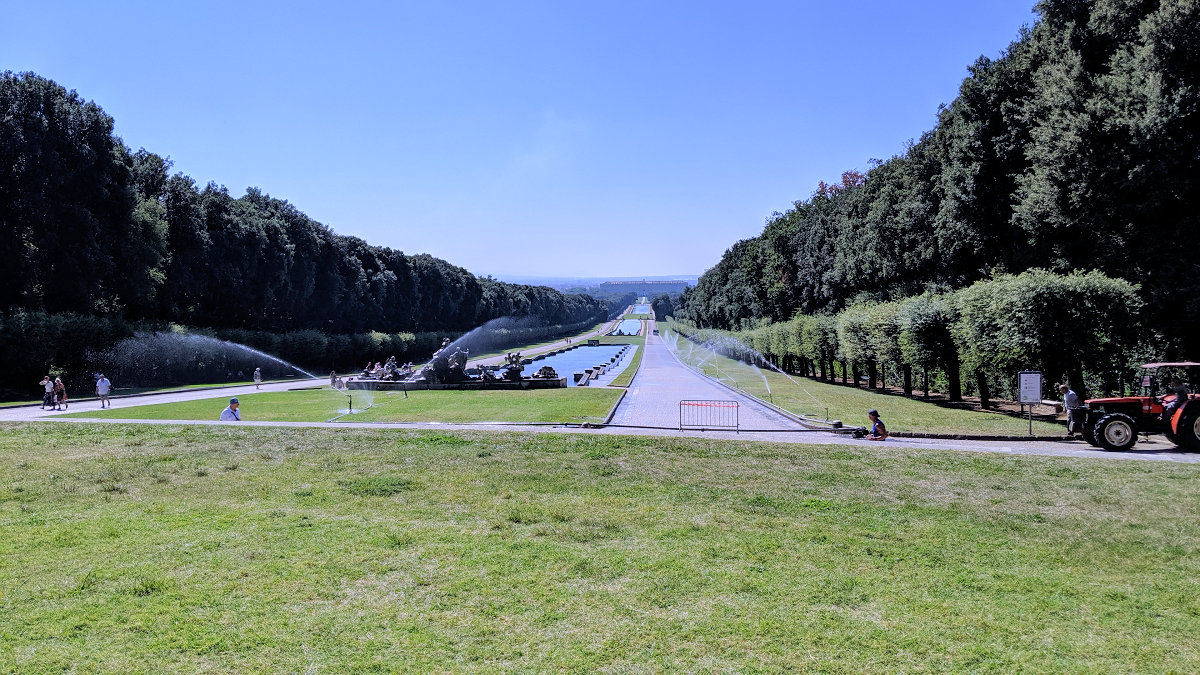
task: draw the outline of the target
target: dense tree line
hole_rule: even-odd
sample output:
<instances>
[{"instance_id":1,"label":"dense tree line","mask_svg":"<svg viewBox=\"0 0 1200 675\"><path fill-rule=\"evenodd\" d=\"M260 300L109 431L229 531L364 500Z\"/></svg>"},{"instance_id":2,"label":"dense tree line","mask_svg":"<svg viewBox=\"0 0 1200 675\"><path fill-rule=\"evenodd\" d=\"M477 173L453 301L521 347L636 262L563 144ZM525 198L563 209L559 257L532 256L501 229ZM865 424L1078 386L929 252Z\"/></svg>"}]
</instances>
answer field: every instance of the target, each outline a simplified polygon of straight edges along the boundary
<instances>
[{"instance_id":1,"label":"dense tree line","mask_svg":"<svg viewBox=\"0 0 1200 675\"><path fill-rule=\"evenodd\" d=\"M288 203L252 187L240 198L214 182L201 186L183 173L172 173L170 160L143 149L133 152L113 133L114 121L97 105L34 73L0 73L0 260L0 312L30 312L118 321L171 323L195 327L280 332L314 330L330 335L379 331L385 333L463 331L501 316L535 317L548 326L600 321L610 308L590 296L567 294L545 287L509 284L478 276L430 255L412 255L335 233Z\"/></svg>"},{"instance_id":2,"label":"dense tree line","mask_svg":"<svg viewBox=\"0 0 1200 675\"><path fill-rule=\"evenodd\" d=\"M765 360L782 369L814 377L877 388L890 382L910 396L917 387L927 396L931 389L946 392L950 400L961 400L964 390L979 396L986 406L993 392L1013 397L1019 370L1040 370L1048 387L1068 381L1082 394L1089 390L1115 392L1130 382L1133 371L1123 364L1141 341L1140 302L1135 285L1094 272L1060 275L1036 268L1017 275L1000 275L949 293L925 293L901 300L851 305L834 314L798 314L787 321L736 331L699 328L685 319L672 325L681 334L733 358L749 362Z\"/></svg>"},{"instance_id":3,"label":"dense tree line","mask_svg":"<svg viewBox=\"0 0 1200 675\"><path fill-rule=\"evenodd\" d=\"M785 323L796 314L832 314L854 304L888 301L959 288L996 275L1040 268L1059 273L1091 269L1138 284L1148 344L1165 357L1200 355L1200 260L1193 252L1200 224L1200 7L1194 0L1150 2L1046 0L1035 6L1041 18L997 59L981 58L972 65L956 99L939 111L937 125L899 155L875 164L866 174L847 172L838 184L821 184L811 198L769 218L761 236L736 243L682 298L677 313L701 326L728 329L747 327L762 319Z\"/></svg>"}]
</instances>

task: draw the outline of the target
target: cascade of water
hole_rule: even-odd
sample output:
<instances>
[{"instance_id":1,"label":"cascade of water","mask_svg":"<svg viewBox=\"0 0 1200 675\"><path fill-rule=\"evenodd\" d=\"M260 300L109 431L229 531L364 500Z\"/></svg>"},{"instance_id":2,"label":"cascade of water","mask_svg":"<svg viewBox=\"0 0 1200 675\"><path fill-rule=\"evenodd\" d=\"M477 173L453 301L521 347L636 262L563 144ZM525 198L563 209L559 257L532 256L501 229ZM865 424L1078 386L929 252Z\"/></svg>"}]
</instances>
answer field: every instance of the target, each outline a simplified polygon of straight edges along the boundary
<instances>
[{"instance_id":1,"label":"cascade of water","mask_svg":"<svg viewBox=\"0 0 1200 675\"><path fill-rule=\"evenodd\" d=\"M290 362L246 345L208 336L163 331L154 333L139 333L132 337L120 341L110 349L89 355L89 364L95 372L104 372L115 382L119 381L124 386L156 386L166 384L177 384L230 381L236 372L245 380L255 368L264 367L268 377L296 373L312 378L316 376Z\"/></svg>"},{"instance_id":2,"label":"cascade of water","mask_svg":"<svg viewBox=\"0 0 1200 675\"><path fill-rule=\"evenodd\" d=\"M296 371L311 379L319 377L287 361L243 344L200 335L186 335L187 340L215 346L237 349Z\"/></svg>"}]
</instances>

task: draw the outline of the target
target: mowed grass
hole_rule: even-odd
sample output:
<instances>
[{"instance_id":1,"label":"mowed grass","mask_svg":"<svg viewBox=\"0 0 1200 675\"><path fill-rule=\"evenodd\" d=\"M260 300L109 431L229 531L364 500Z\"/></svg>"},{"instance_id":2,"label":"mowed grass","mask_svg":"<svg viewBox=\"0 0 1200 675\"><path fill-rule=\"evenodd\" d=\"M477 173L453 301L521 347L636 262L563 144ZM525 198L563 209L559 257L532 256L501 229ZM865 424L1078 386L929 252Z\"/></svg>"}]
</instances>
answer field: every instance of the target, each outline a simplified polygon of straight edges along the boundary
<instances>
[{"instance_id":1,"label":"mowed grass","mask_svg":"<svg viewBox=\"0 0 1200 675\"><path fill-rule=\"evenodd\" d=\"M239 411L244 421L322 422L337 418L343 421L364 422L514 422L547 423L603 421L621 393L611 389L570 387L564 389L504 391L409 391L406 399L402 392L338 391L326 388L280 392L266 392L239 396ZM228 403L228 396L182 402L82 411L63 416L73 417L115 419L216 420Z\"/></svg>"},{"instance_id":2,"label":"mowed grass","mask_svg":"<svg viewBox=\"0 0 1200 675\"><path fill-rule=\"evenodd\" d=\"M1195 671L1200 668L1200 467L1185 464L921 451L896 447L805 446L622 436L38 423L3 426L0 432L0 671L207 671L754 671Z\"/></svg>"},{"instance_id":3,"label":"mowed grass","mask_svg":"<svg viewBox=\"0 0 1200 675\"><path fill-rule=\"evenodd\" d=\"M839 419L849 425L870 426L866 411L877 408L889 431L955 434L1028 436L1030 430L1029 421L1004 414L952 408L901 396L877 393L864 389L826 383L802 377L789 377L769 369L752 366L714 353L671 332L664 331L663 340L673 349L683 362L700 369L708 375L791 412L821 418ZM1032 424L1033 434L1041 436L1065 436L1065 426L1036 420Z\"/></svg>"}]
</instances>

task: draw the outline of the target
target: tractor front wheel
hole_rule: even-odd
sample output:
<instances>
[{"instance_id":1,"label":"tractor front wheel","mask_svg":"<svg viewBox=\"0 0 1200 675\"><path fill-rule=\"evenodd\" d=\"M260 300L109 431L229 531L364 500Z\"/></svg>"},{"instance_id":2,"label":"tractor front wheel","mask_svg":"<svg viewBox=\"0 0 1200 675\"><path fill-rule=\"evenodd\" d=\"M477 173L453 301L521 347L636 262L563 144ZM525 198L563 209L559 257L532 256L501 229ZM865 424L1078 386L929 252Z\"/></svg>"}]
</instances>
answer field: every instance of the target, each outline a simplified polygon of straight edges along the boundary
<instances>
[{"instance_id":1,"label":"tractor front wheel","mask_svg":"<svg viewBox=\"0 0 1200 675\"><path fill-rule=\"evenodd\" d=\"M1126 451L1133 447L1137 440L1137 433L1136 424L1130 416L1119 413L1112 413L1101 417L1095 424L1092 432L1101 447L1109 451Z\"/></svg>"},{"instance_id":2,"label":"tractor front wheel","mask_svg":"<svg viewBox=\"0 0 1200 675\"><path fill-rule=\"evenodd\" d=\"M1097 419L1093 417L1090 417L1083 423L1081 432L1084 440L1091 446L1099 446L1099 443L1095 435L1094 430Z\"/></svg>"}]
</instances>

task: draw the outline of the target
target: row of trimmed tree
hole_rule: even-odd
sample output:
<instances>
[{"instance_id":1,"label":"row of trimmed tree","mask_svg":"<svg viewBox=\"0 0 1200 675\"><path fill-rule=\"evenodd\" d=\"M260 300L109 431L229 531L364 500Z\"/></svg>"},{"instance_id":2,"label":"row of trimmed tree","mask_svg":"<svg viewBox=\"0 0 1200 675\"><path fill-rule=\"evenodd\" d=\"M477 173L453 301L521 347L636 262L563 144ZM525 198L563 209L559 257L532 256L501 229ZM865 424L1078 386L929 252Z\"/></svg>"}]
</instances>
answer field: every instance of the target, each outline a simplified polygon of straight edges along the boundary
<instances>
[{"instance_id":1,"label":"row of trimmed tree","mask_svg":"<svg viewBox=\"0 0 1200 675\"><path fill-rule=\"evenodd\" d=\"M1116 391L1129 381L1142 342L1141 303L1136 285L1095 272L1058 274L1042 270L1031 270L1018 275L1000 275L949 293L927 293L895 301L853 305L833 314L798 314L789 320L736 331L698 328L686 319L676 320L672 326L682 335L731 357L750 362L763 359L786 371L832 381L836 380L878 388L891 379L910 396L918 385L925 397L934 388L945 392L951 400L961 400L964 389L979 396L986 408L993 396L1013 394L1019 370L1040 370L1048 386L1067 381L1082 395L1086 389Z\"/></svg>"}]
</instances>

